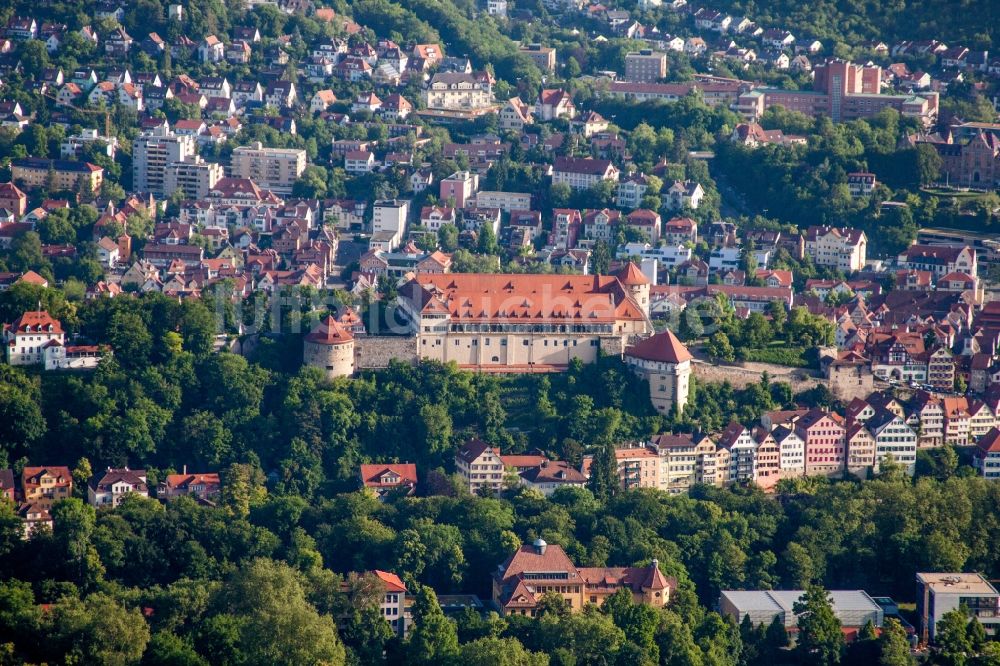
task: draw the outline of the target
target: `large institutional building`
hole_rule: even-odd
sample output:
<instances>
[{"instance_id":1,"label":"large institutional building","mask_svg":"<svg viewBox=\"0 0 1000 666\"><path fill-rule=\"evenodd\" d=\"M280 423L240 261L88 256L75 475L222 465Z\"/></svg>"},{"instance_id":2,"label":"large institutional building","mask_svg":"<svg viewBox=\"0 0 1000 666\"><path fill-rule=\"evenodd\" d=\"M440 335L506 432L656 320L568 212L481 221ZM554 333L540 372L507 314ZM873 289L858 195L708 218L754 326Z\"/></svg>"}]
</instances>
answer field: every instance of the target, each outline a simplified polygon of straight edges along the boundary
<instances>
[{"instance_id":1,"label":"large institutional building","mask_svg":"<svg viewBox=\"0 0 1000 666\"><path fill-rule=\"evenodd\" d=\"M538 603L546 592L556 593L564 599L572 612L580 612L586 604L602 605L606 599L622 588L631 593L634 602L655 607L663 607L669 602L671 593L677 586L676 581L663 575L655 558L647 567L576 567L560 546L547 544L543 539L539 539L529 545L523 545L504 563L499 566L493 578L493 601L504 615L514 614L535 616Z\"/></svg>"},{"instance_id":2,"label":"large institutional building","mask_svg":"<svg viewBox=\"0 0 1000 666\"><path fill-rule=\"evenodd\" d=\"M632 338L648 336L653 330L648 316L650 283L637 268L631 266L617 276L583 275L471 274L419 274L400 289L400 309L416 339L416 357L444 362L454 361L461 367L485 371L523 372L564 370L575 358L588 363L596 360L600 350L620 354Z\"/></svg>"},{"instance_id":3,"label":"large institutional building","mask_svg":"<svg viewBox=\"0 0 1000 666\"><path fill-rule=\"evenodd\" d=\"M927 126L936 120L938 112L938 93L929 92L918 95L897 95L881 94L882 70L875 65L859 65L841 60L832 60L815 68L813 90L789 90L763 87L755 88L741 94L737 101L737 110L752 119L758 119L769 107L778 106L813 117L824 115L836 122L872 117L888 108L894 109L903 115L918 118Z\"/></svg>"}]
</instances>

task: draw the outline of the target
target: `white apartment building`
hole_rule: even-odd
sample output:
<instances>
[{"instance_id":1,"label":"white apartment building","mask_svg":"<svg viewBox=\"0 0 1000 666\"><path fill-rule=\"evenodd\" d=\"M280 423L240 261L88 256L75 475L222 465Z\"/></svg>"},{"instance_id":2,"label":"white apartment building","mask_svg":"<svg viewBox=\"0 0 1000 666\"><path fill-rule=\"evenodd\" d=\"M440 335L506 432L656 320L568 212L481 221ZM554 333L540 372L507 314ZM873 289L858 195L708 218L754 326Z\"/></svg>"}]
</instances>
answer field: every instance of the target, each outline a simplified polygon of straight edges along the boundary
<instances>
[{"instance_id":1,"label":"white apartment building","mask_svg":"<svg viewBox=\"0 0 1000 666\"><path fill-rule=\"evenodd\" d=\"M165 127L158 127L141 134L133 142L133 191L146 192L161 196L169 196L170 192L165 187L165 178L166 166L171 163L181 161L196 154L196 138L190 135L182 136L174 133Z\"/></svg>"},{"instance_id":2,"label":"white apartment building","mask_svg":"<svg viewBox=\"0 0 1000 666\"><path fill-rule=\"evenodd\" d=\"M110 158L114 160L118 146L118 141L117 137L109 137L100 135L96 129L83 129L79 134L67 137L60 145L60 153L62 158L67 159L74 159L78 157L80 150L90 144L99 142L104 144L102 152Z\"/></svg>"},{"instance_id":3,"label":"white apartment building","mask_svg":"<svg viewBox=\"0 0 1000 666\"><path fill-rule=\"evenodd\" d=\"M882 462L889 456L898 464L902 465L908 474L912 475L915 470L915 464L917 444L917 435L905 422L902 418L888 410L884 409L878 412L867 422L867 426L873 437L876 445L875 462L875 472L879 470Z\"/></svg>"},{"instance_id":4,"label":"white apartment building","mask_svg":"<svg viewBox=\"0 0 1000 666\"><path fill-rule=\"evenodd\" d=\"M260 141L253 144L236 148L233 152L231 166L232 176L242 178L250 178L263 189L267 189L279 194L290 194L295 181L300 177L307 164L306 150L300 149L265 148Z\"/></svg>"},{"instance_id":5,"label":"white apartment building","mask_svg":"<svg viewBox=\"0 0 1000 666\"><path fill-rule=\"evenodd\" d=\"M805 253L818 265L831 266L846 272L851 272L860 270L865 266L867 239L863 231L857 229L810 225L805 237Z\"/></svg>"},{"instance_id":6,"label":"white apartment building","mask_svg":"<svg viewBox=\"0 0 1000 666\"><path fill-rule=\"evenodd\" d=\"M577 158L557 157L554 162L552 178L552 184L565 183L573 189L588 189L604 180L609 180L617 183L619 179L619 170L608 160L585 158Z\"/></svg>"},{"instance_id":7,"label":"white apartment building","mask_svg":"<svg viewBox=\"0 0 1000 666\"><path fill-rule=\"evenodd\" d=\"M424 93L426 106L431 109L460 110L472 110L486 108L493 104L492 86L487 75L477 73L471 74L455 72L436 73Z\"/></svg>"},{"instance_id":8,"label":"white apartment building","mask_svg":"<svg viewBox=\"0 0 1000 666\"><path fill-rule=\"evenodd\" d=\"M779 469L783 477L793 477L805 475L805 443L790 424L784 424L777 427L771 432L779 448Z\"/></svg>"},{"instance_id":9,"label":"white apartment building","mask_svg":"<svg viewBox=\"0 0 1000 666\"><path fill-rule=\"evenodd\" d=\"M490 191L480 191L475 194L474 203L474 208L497 208L509 213L513 210L531 210L531 193ZM469 202L471 206L473 202Z\"/></svg>"},{"instance_id":10,"label":"white apartment building","mask_svg":"<svg viewBox=\"0 0 1000 666\"><path fill-rule=\"evenodd\" d=\"M393 249L399 246L405 233L410 205L410 200L391 199L374 201L372 227L373 236L381 234L391 235L391 245Z\"/></svg>"},{"instance_id":11,"label":"white apartment building","mask_svg":"<svg viewBox=\"0 0 1000 666\"><path fill-rule=\"evenodd\" d=\"M186 199L199 200L205 198L218 181L224 177L224 170L221 164L211 162L207 162L197 155L191 155L183 160L172 162L166 165L164 172L164 189L168 194L181 189Z\"/></svg>"},{"instance_id":12,"label":"white apartment building","mask_svg":"<svg viewBox=\"0 0 1000 666\"><path fill-rule=\"evenodd\" d=\"M456 471L468 484L469 491L474 494L482 490L497 492L502 489L505 470L499 448L493 447L476 438L465 443L455 456Z\"/></svg>"}]
</instances>

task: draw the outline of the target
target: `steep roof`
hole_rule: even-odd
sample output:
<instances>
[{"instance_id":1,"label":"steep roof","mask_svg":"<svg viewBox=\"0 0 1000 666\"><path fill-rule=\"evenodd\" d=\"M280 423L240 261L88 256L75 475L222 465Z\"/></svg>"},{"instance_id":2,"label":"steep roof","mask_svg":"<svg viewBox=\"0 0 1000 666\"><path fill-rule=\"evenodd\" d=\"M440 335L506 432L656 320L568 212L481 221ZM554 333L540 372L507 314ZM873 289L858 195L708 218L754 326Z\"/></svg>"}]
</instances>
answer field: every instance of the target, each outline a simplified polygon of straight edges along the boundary
<instances>
[{"instance_id":1,"label":"steep roof","mask_svg":"<svg viewBox=\"0 0 1000 666\"><path fill-rule=\"evenodd\" d=\"M402 581L396 574L375 569L373 573L377 577L382 581L385 586L386 592L401 592L405 593L407 590L404 583Z\"/></svg>"},{"instance_id":2,"label":"steep roof","mask_svg":"<svg viewBox=\"0 0 1000 666\"><path fill-rule=\"evenodd\" d=\"M305 337L306 341L318 344L329 345L339 345L348 343L353 341L353 335L339 324L333 317L328 315L323 321L314 328L312 332Z\"/></svg>"},{"instance_id":3,"label":"steep roof","mask_svg":"<svg viewBox=\"0 0 1000 666\"><path fill-rule=\"evenodd\" d=\"M10 330L20 334L29 331L43 331L58 334L63 333L60 322L49 315L48 311L27 311L10 325Z\"/></svg>"},{"instance_id":4,"label":"steep roof","mask_svg":"<svg viewBox=\"0 0 1000 666\"><path fill-rule=\"evenodd\" d=\"M629 261L623 269L615 275L623 285L630 286L650 285L649 279L643 273L639 267L634 262Z\"/></svg>"},{"instance_id":5,"label":"steep roof","mask_svg":"<svg viewBox=\"0 0 1000 666\"><path fill-rule=\"evenodd\" d=\"M673 332L668 329L640 342L634 346L627 349L625 353L628 356L645 360L670 363L679 363L692 360L692 356L686 347L676 336Z\"/></svg>"}]
</instances>

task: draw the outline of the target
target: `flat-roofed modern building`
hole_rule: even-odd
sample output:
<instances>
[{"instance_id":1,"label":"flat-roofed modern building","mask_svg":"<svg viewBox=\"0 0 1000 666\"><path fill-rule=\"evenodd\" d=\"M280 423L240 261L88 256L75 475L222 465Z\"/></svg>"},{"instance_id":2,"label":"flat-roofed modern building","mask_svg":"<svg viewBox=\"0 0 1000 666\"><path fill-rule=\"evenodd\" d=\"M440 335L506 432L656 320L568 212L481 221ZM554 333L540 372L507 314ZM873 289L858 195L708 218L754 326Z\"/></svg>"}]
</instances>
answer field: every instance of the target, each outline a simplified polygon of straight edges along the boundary
<instances>
[{"instance_id":1,"label":"flat-roofed modern building","mask_svg":"<svg viewBox=\"0 0 1000 666\"><path fill-rule=\"evenodd\" d=\"M983 626L989 636L997 637L997 629L1000 624L1000 595L990 582L978 573L929 572L916 574L917 589L916 603L918 635L921 642L934 642L936 638L936 623L948 612L957 609L964 604Z\"/></svg>"},{"instance_id":2,"label":"flat-roofed modern building","mask_svg":"<svg viewBox=\"0 0 1000 666\"><path fill-rule=\"evenodd\" d=\"M295 182L307 167L307 157L305 149L266 148L259 141L247 146L241 146L232 151L232 174L236 177L251 179L261 187L282 194L290 194Z\"/></svg>"},{"instance_id":3,"label":"flat-roofed modern building","mask_svg":"<svg viewBox=\"0 0 1000 666\"><path fill-rule=\"evenodd\" d=\"M719 609L722 614L733 618L738 625L748 616L754 626L771 624L775 617L779 617L786 628L797 627L798 617L794 611L794 604L806 594L805 590L725 590L720 593ZM884 618L883 609L864 590L834 590L828 592L834 613L844 628L861 628L870 620L876 627L881 626Z\"/></svg>"}]
</instances>

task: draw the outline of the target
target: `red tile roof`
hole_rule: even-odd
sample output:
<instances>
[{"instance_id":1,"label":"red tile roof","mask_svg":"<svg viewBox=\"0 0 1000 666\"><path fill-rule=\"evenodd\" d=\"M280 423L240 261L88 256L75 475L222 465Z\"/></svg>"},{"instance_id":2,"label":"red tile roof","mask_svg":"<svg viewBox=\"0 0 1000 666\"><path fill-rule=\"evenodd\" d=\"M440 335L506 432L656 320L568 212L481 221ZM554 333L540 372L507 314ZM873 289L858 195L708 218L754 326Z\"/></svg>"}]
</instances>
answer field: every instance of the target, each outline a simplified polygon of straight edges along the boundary
<instances>
[{"instance_id":1,"label":"red tile roof","mask_svg":"<svg viewBox=\"0 0 1000 666\"><path fill-rule=\"evenodd\" d=\"M626 350L625 355L645 360L669 363L679 363L694 359L685 345L668 329L640 342L634 346Z\"/></svg>"},{"instance_id":2,"label":"red tile roof","mask_svg":"<svg viewBox=\"0 0 1000 666\"><path fill-rule=\"evenodd\" d=\"M314 328L312 332L305 337L306 341L318 344L329 345L339 345L348 343L353 341L353 335L339 324L332 316L327 316L323 321Z\"/></svg>"}]
</instances>

